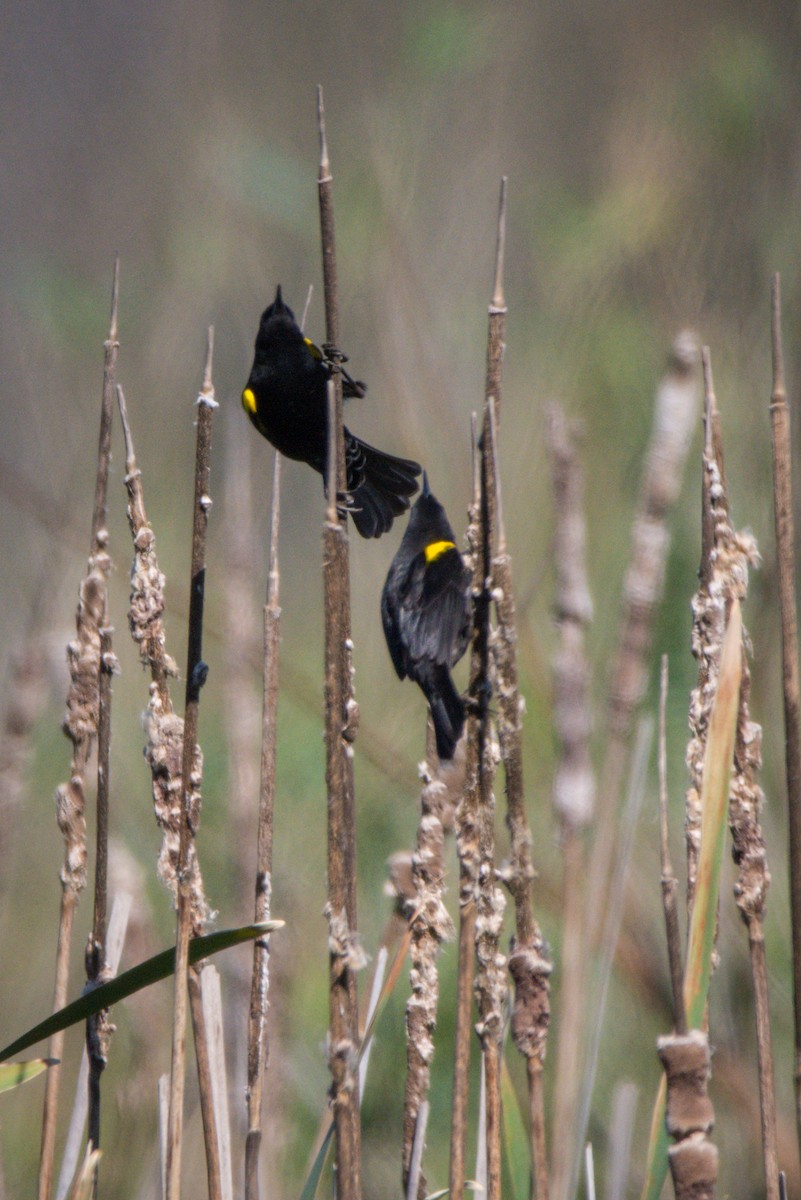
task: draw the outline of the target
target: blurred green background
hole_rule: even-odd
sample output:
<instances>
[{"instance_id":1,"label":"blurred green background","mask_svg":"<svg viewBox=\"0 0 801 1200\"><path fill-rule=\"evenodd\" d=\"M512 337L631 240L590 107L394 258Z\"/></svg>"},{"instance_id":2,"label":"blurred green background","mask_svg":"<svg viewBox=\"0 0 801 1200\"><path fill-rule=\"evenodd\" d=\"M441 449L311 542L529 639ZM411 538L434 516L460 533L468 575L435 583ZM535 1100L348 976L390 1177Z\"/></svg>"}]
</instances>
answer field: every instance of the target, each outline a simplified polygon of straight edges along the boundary
<instances>
[{"instance_id":1,"label":"blurred green background","mask_svg":"<svg viewBox=\"0 0 801 1200\"><path fill-rule=\"evenodd\" d=\"M243 644L249 667L234 691L258 723L260 637L272 455L238 408L260 313L279 283L297 311L313 283L308 333L323 338L316 186L315 84L324 86L336 210L343 346L370 393L349 407L348 423L369 441L424 462L456 529L463 529L470 490L470 413L481 405L499 179L508 174L507 337L502 433L503 500L518 596L520 665L527 704L526 773L538 868L537 911L559 965L561 863L550 806L554 745L550 714L552 516L544 441L544 405L556 398L585 423L590 570L597 615L590 636L600 758L606 683L654 390L674 334L689 326L712 348L735 524L752 526L764 556L744 614L754 642L753 718L765 724L766 833L773 872L768 938L780 1110L791 1133L791 1021L780 678L769 449L769 274L782 271L790 395L798 382L801 18L796 3L418 3L300 3L48 4L8 0L0 48L4 103L0 120L0 408L0 606L3 695L10 699L14 656L38 621L47 669L25 793L6 813L2 863L2 1007L6 1040L48 1011L62 852L50 797L68 771L68 745L58 730L66 687L64 654L89 541L103 353L114 253L121 253L119 379L126 393L148 508L168 582L168 649L183 663L192 490L193 420L207 324L215 325L215 420L205 657L211 666L200 718L206 771L199 854L221 926L248 919L256 818L231 815L231 757L231 649ZM265 1154L274 1196L295 1195L328 1083L321 1046L326 1028L320 561L321 484L305 466L285 467L281 545L283 627L274 911L290 923L274 953L273 1144ZM390 908L381 892L388 855L413 843L425 716L419 691L394 679L377 617L380 588L403 525L375 544L351 540L356 682L363 717L357 771L360 928L367 950L374 949ZM158 841L141 747L147 681L126 638L129 541L124 508L122 442L115 428L109 519L113 560L112 615L123 675L115 682L112 833L128 854L139 910L127 962L166 943L173 930L169 899L154 877ZM655 809L645 807L632 870L642 922L613 982L590 1131L602 1180L610 1096L623 1078L640 1085L633 1177L640 1169L657 1069L653 1039L670 1026L659 896ZM723 1192L761 1195L753 1031L745 935L732 909L728 874L722 916L723 965L713 987L714 1094ZM167 1069L170 995L166 988L120 1007L105 1088L106 1196L152 1195L156 1177L155 1075ZM689 651L689 607L699 557L699 427L680 504L654 651L671 653L669 740L675 852L679 859L687 694L696 673ZM364 1103L366 1196L398 1194L403 995L395 995L380 1029ZM38 1147L41 1081L1 1100L0 1135L8 1195L30 1194ZM452 1014L444 998L432 1099L428 1170L432 1187L446 1182ZM233 997L250 955L240 950L224 966L232 1031L232 1109L241 1122L244 1007ZM72 993L81 988L81 956L91 905L79 908ZM256 531L243 575L233 576L231 548ZM455 949L443 954L443 998L451 992ZM67 1047L67 1086L81 1047L75 1032ZM792 1140L782 1163L797 1178Z\"/></svg>"}]
</instances>

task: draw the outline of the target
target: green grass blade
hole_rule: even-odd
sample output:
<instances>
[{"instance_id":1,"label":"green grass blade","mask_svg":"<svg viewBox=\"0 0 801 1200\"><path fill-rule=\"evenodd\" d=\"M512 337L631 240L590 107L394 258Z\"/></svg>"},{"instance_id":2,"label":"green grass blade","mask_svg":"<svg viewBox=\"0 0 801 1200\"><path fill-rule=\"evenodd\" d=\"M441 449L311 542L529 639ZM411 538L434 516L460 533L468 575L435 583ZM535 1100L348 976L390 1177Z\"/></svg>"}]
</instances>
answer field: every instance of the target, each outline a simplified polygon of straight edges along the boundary
<instances>
[{"instance_id":1,"label":"green grass blade","mask_svg":"<svg viewBox=\"0 0 801 1200\"><path fill-rule=\"evenodd\" d=\"M57 1063L58 1059L36 1059L31 1061L0 1065L0 1092L8 1091L33 1078L45 1071L48 1067Z\"/></svg>"},{"instance_id":2,"label":"green grass blade","mask_svg":"<svg viewBox=\"0 0 801 1200\"><path fill-rule=\"evenodd\" d=\"M93 989L47 1018L0 1051L0 1062L108 1007L154 983L169 977L174 971L175 949L171 948L139 964L105 984ZM283 921L270 921L244 926L236 929L219 931L205 936L191 939L189 945L189 960L191 964L230 947L260 937L281 927Z\"/></svg>"},{"instance_id":3,"label":"green grass blade","mask_svg":"<svg viewBox=\"0 0 801 1200\"><path fill-rule=\"evenodd\" d=\"M697 1028L701 1024L707 1000L712 970L712 956L717 922L720 876L724 848L729 789L736 733L742 665L742 629L739 600L734 599L723 641L718 685L711 714L704 761L701 801L702 815L701 840L696 887L689 934L688 952L684 984L684 999L688 1028ZM658 1200L667 1171L667 1134L665 1128L665 1082L662 1078L653 1115L642 1200Z\"/></svg>"},{"instance_id":4,"label":"green grass blade","mask_svg":"<svg viewBox=\"0 0 801 1200\"><path fill-rule=\"evenodd\" d=\"M314 1200L326 1160L333 1133L333 1121L328 1128L302 1190L300 1200Z\"/></svg>"}]
</instances>

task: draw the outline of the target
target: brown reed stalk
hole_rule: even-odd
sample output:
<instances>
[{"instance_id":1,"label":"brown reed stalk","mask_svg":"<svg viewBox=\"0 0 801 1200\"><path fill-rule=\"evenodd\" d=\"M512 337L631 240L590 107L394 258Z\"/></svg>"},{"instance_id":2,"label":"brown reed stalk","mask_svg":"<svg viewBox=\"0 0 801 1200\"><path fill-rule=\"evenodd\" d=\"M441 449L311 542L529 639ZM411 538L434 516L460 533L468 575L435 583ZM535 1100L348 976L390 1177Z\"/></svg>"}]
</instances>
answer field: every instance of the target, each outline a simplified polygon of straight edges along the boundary
<instances>
[{"instance_id":1,"label":"brown reed stalk","mask_svg":"<svg viewBox=\"0 0 801 1200\"><path fill-rule=\"evenodd\" d=\"M332 180L326 137L322 89L318 87L318 113L320 156L318 181L326 322L326 350L335 367L329 389L328 415L327 512L323 537L323 565L325 628L325 728L328 823L328 899L326 910L329 926L329 1063L336 1152L336 1193L339 1200L357 1200L361 1195L361 1146L357 1057L359 1037L356 971L363 962L356 931L355 801L353 775L353 745L358 725L358 708L352 692L349 557L347 528L338 511L337 498L346 492L341 375L336 367L343 357L338 349L339 327Z\"/></svg>"},{"instance_id":2,"label":"brown reed stalk","mask_svg":"<svg viewBox=\"0 0 801 1200\"><path fill-rule=\"evenodd\" d=\"M661 661L659 715L659 749L658 753L661 879L674 1015L675 1032L680 1035L687 1033L687 1026L683 992L684 971L683 966L677 903L678 884L670 857L668 811L666 731L666 708L668 684L668 655L663 655Z\"/></svg>"},{"instance_id":3,"label":"brown reed stalk","mask_svg":"<svg viewBox=\"0 0 801 1200\"><path fill-rule=\"evenodd\" d=\"M523 703L518 680L516 654L517 633L511 563L506 541L499 467L494 397L489 397L491 474L494 483L497 544L492 560L492 592L498 624L491 640L498 698L497 725L501 759L504 765L507 808L506 821L510 836L510 857L498 873L513 898L516 925L507 966L514 982L515 995L511 1019L512 1036L518 1051L526 1060L530 1124L530 1151L532 1171L532 1196L547 1200L548 1184L543 1082L543 1071L550 1017L550 976L552 969L548 948L533 911L533 882L535 875L531 852L532 837L526 811L522 756L522 721Z\"/></svg>"},{"instance_id":4,"label":"brown reed stalk","mask_svg":"<svg viewBox=\"0 0 801 1200\"><path fill-rule=\"evenodd\" d=\"M276 776L276 723L278 698L280 619L280 579L278 553L281 457L276 451L274 459L268 588L263 617L264 650L263 661L263 705L255 899L255 918L257 922L269 920L271 915L273 830ZM269 1053L267 1017L269 986L269 940L265 938L254 942L248 1035L248 1074L246 1095L248 1124L245 1153L245 1200L259 1200L258 1165L262 1136L261 1110L264 1079Z\"/></svg>"},{"instance_id":5,"label":"brown reed stalk","mask_svg":"<svg viewBox=\"0 0 801 1200\"><path fill-rule=\"evenodd\" d=\"M507 994L506 959L499 947L506 900L497 880L495 857L495 799L493 785L499 750L490 719L489 694L495 683L493 651L495 636L491 628L490 602L494 592L493 557L497 541L499 484L497 480L493 412L499 422L506 316L503 277L506 232L507 178L502 177L499 203L493 293L489 308L484 410L480 446L480 522L479 561L482 585L476 608L474 650L471 663L470 698L474 706L480 690L483 699L472 731L476 739L475 752L471 752L469 721L465 796L469 804L476 804L479 858L475 932L476 960L475 992L479 1018L476 1028L482 1048L485 1075L487 1192L489 1200L501 1200L501 1111L500 1073L504 1002ZM507 773L511 767L514 788L522 785L522 761L512 735L507 739ZM519 697L509 696L509 705L519 709ZM505 715L518 724L519 711L512 717L508 710ZM520 861L514 865L525 873L525 865ZM512 854L522 849L519 841Z\"/></svg>"},{"instance_id":6,"label":"brown reed stalk","mask_svg":"<svg viewBox=\"0 0 801 1200\"><path fill-rule=\"evenodd\" d=\"M197 736L200 692L208 670L202 658L206 534L211 501L209 493L212 414L216 404L211 377L213 330L209 330L204 380L198 398L198 412L186 686L181 763L181 798L177 874L177 920L171 1074L167 1147L167 1200L180 1200L181 1148L185 1075L185 1035L187 991L191 1001L196 1034L195 1040L211 1196L219 1195L219 1167L216 1135L213 1130L213 1111L198 978L188 972L188 942L193 933L201 928L206 916L205 906L199 910L195 901L195 839L199 822L201 771Z\"/></svg>"},{"instance_id":7,"label":"brown reed stalk","mask_svg":"<svg viewBox=\"0 0 801 1200\"><path fill-rule=\"evenodd\" d=\"M587 898L588 946L595 946L601 929L610 869L617 836L617 807L625 773L632 722L647 685L649 657L654 617L663 593L665 570L671 540L667 520L680 492L685 462L695 426L699 395L697 377L698 351L695 336L682 332L672 346L667 371L656 392L653 427L633 532L631 555L623 589L621 628L610 688L606 745L598 797L596 834L590 859Z\"/></svg>"},{"instance_id":8,"label":"brown reed stalk","mask_svg":"<svg viewBox=\"0 0 801 1200\"><path fill-rule=\"evenodd\" d=\"M618 838L620 796L628 767L633 721L646 689L654 618L663 593L665 572L670 543L668 518L680 492L684 466L694 428L698 404L697 366L698 354L695 336L682 332L673 343L666 372L658 386L654 404L654 418L634 525L629 563L624 580L620 629L610 685L603 761L597 799L595 835L587 864L582 962L588 966L601 938L611 882L611 870ZM566 1071L557 1078L556 1112L563 1114L577 1110L586 1039L585 1012L577 1012L577 1027L560 1026L560 1035L580 1050L572 1059L574 1074ZM571 1178L577 1178L580 1147L573 1145L552 1185L556 1200L567 1200Z\"/></svg>"},{"instance_id":9,"label":"brown reed stalk","mask_svg":"<svg viewBox=\"0 0 801 1200\"><path fill-rule=\"evenodd\" d=\"M734 763L729 796L729 824L732 836L732 855L738 866L738 877L734 887L735 900L748 933L750 958L755 1006L761 1125L766 1200L778 1200L778 1142L764 932L767 890L770 884L766 847L759 815L764 804L764 795L758 781L761 759L762 727L750 719L749 708L751 677L746 654L747 636L744 632L742 676L735 745Z\"/></svg>"},{"instance_id":10,"label":"brown reed stalk","mask_svg":"<svg viewBox=\"0 0 801 1200\"><path fill-rule=\"evenodd\" d=\"M119 259L115 261L109 334L104 343L104 367L98 457L89 558L81 588L76 617L77 637L66 647L71 680L67 698L67 711L62 728L73 744L69 781L56 788L57 821L65 842L65 860L61 872L62 890L53 1002L54 1012L66 1003L72 929L77 901L86 883L85 777L88 763L97 735L101 665L100 630L108 624L107 590L111 561L107 548L106 507L115 372L118 347L117 332ZM50 1200L61 1067L53 1066L47 1073L43 1114L38 1183L38 1200ZM63 1055L64 1033L58 1033L50 1041L48 1056L60 1061Z\"/></svg>"},{"instance_id":11,"label":"brown reed stalk","mask_svg":"<svg viewBox=\"0 0 801 1200\"><path fill-rule=\"evenodd\" d=\"M467 534L467 542L472 561L472 590L474 602L469 694L465 742L465 787L456 810L455 830L459 869L459 919L457 992L455 1020L450 1159L449 1166L449 1192L453 1200L464 1200L465 1158L469 1088L469 1066L471 1042L471 1016L475 946L476 904L479 869L478 800L478 726L487 720L488 690L486 675L489 655L480 653L478 642L479 623L488 621L489 605L486 599L486 577L482 527L482 474L477 443L476 414L472 417L473 491Z\"/></svg>"},{"instance_id":12,"label":"brown reed stalk","mask_svg":"<svg viewBox=\"0 0 801 1200\"><path fill-rule=\"evenodd\" d=\"M120 668L112 651L112 628L105 626L100 629L100 676L98 694L96 836L95 882L93 923L85 954L87 983L90 987L111 979L106 944L108 867L109 767L111 728L111 677ZM100 1079L106 1065L113 1027L109 1019L109 1009L105 1009L86 1020L86 1043L89 1066L88 1144L90 1150L100 1149ZM94 1168L93 1193L97 1196L98 1182L97 1167Z\"/></svg>"},{"instance_id":13,"label":"brown reed stalk","mask_svg":"<svg viewBox=\"0 0 801 1200\"><path fill-rule=\"evenodd\" d=\"M492 434L489 411L492 401L500 398L505 309L501 285L506 187L503 181L501 195L495 287L489 318L485 406L480 449L474 456L474 495L468 530L468 543L473 563L473 621L465 759L465 784L463 798L457 809L457 844L460 866L460 946L450 1172L450 1193L461 1200L464 1186L464 1151L466 1131L467 1073L469 1058L469 980L468 933L474 937L476 965L475 990L479 1019L476 1029L481 1043L485 1077L487 1190L490 1200L499 1198L501 1178L500 1039L502 1028L502 1003L505 996L505 957L500 953L499 944L505 899L496 883L493 782L498 750L492 735L489 708L492 669L490 616L492 556L496 497L492 458Z\"/></svg>"},{"instance_id":14,"label":"brown reed stalk","mask_svg":"<svg viewBox=\"0 0 801 1200\"><path fill-rule=\"evenodd\" d=\"M592 619L593 607L586 571L586 522L584 512L584 473L577 451L580 426L569 421L561 408L553 403L548 409L547 442L551 460L554 521L553 549L556 584L554 611L559 643L553 662L554 698L554 721L560 749L553 782L553 801L563 858L562 905L562 945L559 976L559 1031L579 1028L582 1020L584 963L583 956L585 861L583 830L592 818L595 799L595 779L589 751L592 722L589 694L590 675L584 634ZM556 1179L565 1179L574 1142L570 1135L575 1111L571 1093L557 1084L553 1125L552 1160ZM580 1068L580 1047L576 1041L559 1033L555 1079L577 1079Z\"/></svg>"},{"instance_id":15,"label":"brown reed stalk","mask_svg":"<svg viewBox=\"0 0 801 1200\"><path fill-rule=\"evenodd\" d=\"M742 669L734 753L734 764L729 793L729 824L732 836L732 855L739 868L734 890L735 900L748 932L750 956L755 1003L763 1161L767 1200L778 1200L778 1147L764 934L764 922L767 892L770 884L766 846L759 819L765 798L757 778L761 764L762 727L751 720L749 707L751 679L747 658L748 636L743 632ZM715 531L716 546L720 544L722 531L718 526Z\"/></svg>"},{"instance_id":16,"label":"brown reed stalk","mask_svg":"<svg viewBox=\"0 0 801 1200\"><path fill-rule=\"evenodd\" d=\"M758 562L758 551L753 537L747 532L735 533L730 523L728 497L722 463L722 445L709 350L705 346L702 353L705 396L705 437L703 457L702 524L704 530L699 588L692 602L693 623L692 651L699 665L697 685L691 694L689 720L692 735L685 754L691 783L686 795L685 828L688 862L688 910L692 908L700 843L701 821L700 798L708 722L717 688L720 650L731 598L743 599L747 591L748 567Z\"/></svg>"},{"instance_id":17,"label":"brown reed stalk","mask_svg":"<svg viewBox=\"0 0 801 1200\"><path fill-rule=\"evenodd\" d=\"M790 874L790 893L793 957L795 1050L794 1070L796 1135L801 1150L801 690L799 686L797 608L795 585L795 547L792 485L790 420L785 381L781 332L781 306L780 277L775 273L772 286L772 322L773 378L770 411L771 417L774 488L774 510L782 636L782 660L785 742L785 765L788 811Z\"/></svg>"},{"instance_id":18,"label":"brown reed stalk","mask_svg":"<svg viewBox=\"0 0 801 1200\"><path fill-rule=\"evenodd\" d=\"M423 1143L418 1134L419 1115L427 1109L439 993L437 960L442 942L454 936L453 924L444 902L444 848L446 831L452 819L452 808L446 785L429 764L438 762L433 746L432 727L429 721L427 762L422 765L421 813L411 868L413 891L403 904L411 931L410 954L410 972L411 994L406 1006L406 1050L407 1066L404 1101L402 1167L404 1195L409 1195L411 1171L416 1164L417 1181L415 1195L421 1200L427 1195L427 1185L422 1169ZM419 1155L415 1164L416 1147Z\"/></svg>"},{"instance_id":19,"label":"brown reed stalk","mask_svg":"<svg viewBox=\"0 0 801 1200\"><path fill-rule=\"evenodd\" d=\"M682 1035L676 1034L658 1039L658 1052L664 1067L667 1083L666 1123L668 1134L675 1140L668 1153L676 1200L713 1200L718 1170L718 1150L709 1138L714 1122L714 1111L708 1093L708 1083L710 1075L710 1051L707 1033L694 1029Z\"/></svg>"}]
</instances>

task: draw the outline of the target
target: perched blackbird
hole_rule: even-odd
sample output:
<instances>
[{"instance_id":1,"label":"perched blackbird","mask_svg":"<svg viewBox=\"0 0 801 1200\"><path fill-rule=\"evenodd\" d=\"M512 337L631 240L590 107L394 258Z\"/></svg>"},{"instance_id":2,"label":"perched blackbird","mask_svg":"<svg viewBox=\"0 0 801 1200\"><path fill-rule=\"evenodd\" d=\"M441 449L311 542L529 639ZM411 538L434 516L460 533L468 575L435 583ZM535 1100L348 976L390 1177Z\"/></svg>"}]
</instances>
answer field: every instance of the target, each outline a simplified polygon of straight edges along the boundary
<instances>
[{"instance_id":1,"label":"perched blackbird","mask_svg":"<svg viewBox=\"0 0 801 1200\"><path fill-rule=\"evenodd\" d=\"M382 594L381 607L383 627L390 654L399 678L408 677L418 683L427 698L433 718L438 756L442 761L451 759L464 725L464 703L455 688L450 671L466 650L470 636L471 616L471 576L455 544L454 535L443 507L429 490L427 475L423 473L423 490L411 510L406 531L389 570Z\"/></svg>"},{"instance_id":2,"label":"perched blackbird","mask_svg":"<svg viewBox=\"0 0 801 1200\"><path fill-rule=\"evenodd\" d=\"M319 349L305 337L295 321L292 310L284 303L279 285L274 302L263 312L256 341L253 365L242 396L242 404L256 428L286 457L305 462L325 476L327 456L327 385L332 368ZM416 462L386 454L361 440L344 428L347 489L345 505L362 537L377 537L389 530L395 517L407 509L416 490L421 467ZM343 396L363 396L366 388L343 371Z\"/></svg>"}]
</instances>

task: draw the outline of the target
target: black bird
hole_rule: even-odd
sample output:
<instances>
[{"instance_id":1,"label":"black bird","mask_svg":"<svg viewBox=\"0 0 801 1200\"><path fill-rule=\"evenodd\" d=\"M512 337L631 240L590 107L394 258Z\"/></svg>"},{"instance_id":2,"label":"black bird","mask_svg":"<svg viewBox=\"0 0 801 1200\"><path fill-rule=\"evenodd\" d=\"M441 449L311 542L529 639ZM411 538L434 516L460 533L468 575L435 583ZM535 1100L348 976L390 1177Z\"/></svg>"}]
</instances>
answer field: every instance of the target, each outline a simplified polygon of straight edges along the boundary
<instances>
[{"instance_id":1,"label":"black bird","mask_svg":"<svg viewBox=\"0 0 801 1200\"><path fill-rule=\"evenodd\" d=\"M327 384L333 369L320 350L304 335L296 323L291 309L284 302L279 284L274 302L263 312L256 340L253 365L241 401L254 426L286 457L305 462L325 476L327 456ZM409 508L410 498L417 490L421 467L416 462L386 454L361 440L344 428L347 489L345 503L362 537L377 537L389 530L395 517ZM343 396L363 396L366 388L343 371Z\"/></svg>"},{"instance_id":2,"label":"black bird","mask_svg":"<svg viewBox=\"0 0 801 1200\"><path fill-rule=\"evenodd\" d=\"M455 687L449 670L464 654L470 638L471 616L471 576L455 544L454 535L443 507L429 490L427 475L423 472L423 490L411 510L406 531L390 567L382 593L381 608L384 632L391 657L399 678L408 677L418 683L427 698L433 718L438 756L442 760L451 760L464 725L464 704Z\"/></svg>"}]
</instances>

